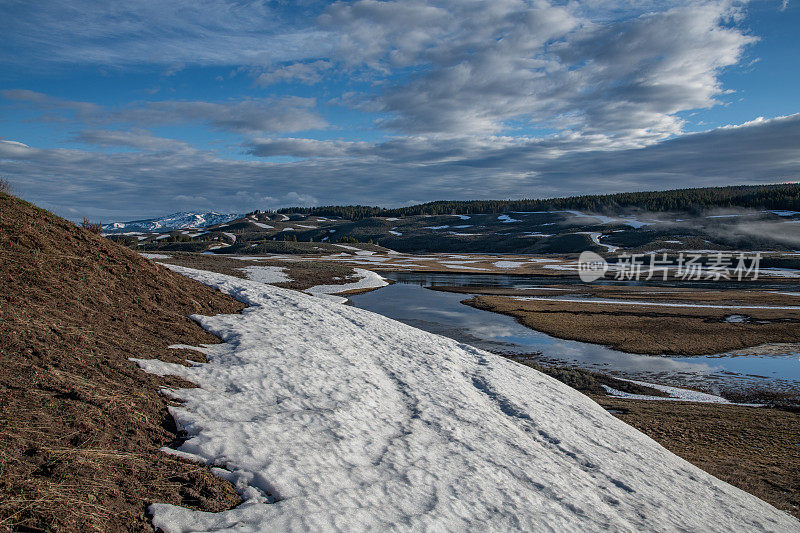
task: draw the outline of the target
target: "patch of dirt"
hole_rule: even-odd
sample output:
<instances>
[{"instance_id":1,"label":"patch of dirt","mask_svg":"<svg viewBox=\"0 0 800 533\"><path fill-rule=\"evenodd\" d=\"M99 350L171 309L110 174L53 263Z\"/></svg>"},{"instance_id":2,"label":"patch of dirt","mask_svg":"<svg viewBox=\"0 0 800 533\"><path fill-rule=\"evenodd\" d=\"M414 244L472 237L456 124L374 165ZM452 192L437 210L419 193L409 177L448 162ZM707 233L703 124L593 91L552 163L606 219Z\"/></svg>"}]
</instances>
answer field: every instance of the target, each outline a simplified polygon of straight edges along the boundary
<instances>
[{"instance_id":1,"label":"patch of dirt","mask_svg":"<svg viewBox=\"0 0 800 533\"><path fill-rule=\"evenodd\" d=\"M164 502L217 512L238 504L240 499L230 484L211 474L208 468L159 452L160 447L181 443L180 435L167 409L170 403L158 392L160 388L192 386L176 378L162 378L143 372L127 358L159 358L182 363L187 352L167 349L167 345L220 342L187 317L192 314L236 313L244 307L241 303L143 258L133 252L14 197L0 193L0 421L0 530L53 531L152 531L145 509L152 502Z\"/></svg>"},{"instance_id":2,"label":"patch of dirt","mask_svg":"<svg viewBox=\"0 0 800 533\"><path fill-rule=\"evenodd\" d=\"M559 338L604 345L629 353L697 355L711 354L741 349L768 343L789 343L797 341L800 324L800 310L745 309L741 310L688 307L667 307L652 305L634 305L536 300L521 300L500 296L478 296L462 301L466 305L515 317L523 325ZM730 315L746 313L750 320L743 323L725 322Z\"/></svg>"}]
</instances>

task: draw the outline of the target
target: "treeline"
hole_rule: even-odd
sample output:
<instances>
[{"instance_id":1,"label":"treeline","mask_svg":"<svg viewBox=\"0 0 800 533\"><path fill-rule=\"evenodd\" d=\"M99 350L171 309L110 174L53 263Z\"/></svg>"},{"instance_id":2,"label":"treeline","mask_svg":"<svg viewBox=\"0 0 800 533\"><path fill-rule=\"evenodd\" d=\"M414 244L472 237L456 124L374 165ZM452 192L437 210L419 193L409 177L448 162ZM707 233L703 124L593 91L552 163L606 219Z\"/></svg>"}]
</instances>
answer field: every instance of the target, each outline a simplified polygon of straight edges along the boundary
<instances>
[{"instance_id":1,"label":"treeline","mask_svg":"<svg viewBox=\"0 0 800 533\"><path fill-rule=\"evenodd\" d=\"M293 213L358 220L370 217L398 217L420 215L443 215L493 213L520 211L577 210L613 214L626 210L698 212L716 208L738 208L800 210L800 184L778 184L777 185L737 186L681 189L665 191L622 193L603 195L588 195L549 199L446 201L438 201L407 207L387 209L375 206L327 206L307 208L297 207L279 209L277 213L286 214Z\"/></svg>"}]
</instances>

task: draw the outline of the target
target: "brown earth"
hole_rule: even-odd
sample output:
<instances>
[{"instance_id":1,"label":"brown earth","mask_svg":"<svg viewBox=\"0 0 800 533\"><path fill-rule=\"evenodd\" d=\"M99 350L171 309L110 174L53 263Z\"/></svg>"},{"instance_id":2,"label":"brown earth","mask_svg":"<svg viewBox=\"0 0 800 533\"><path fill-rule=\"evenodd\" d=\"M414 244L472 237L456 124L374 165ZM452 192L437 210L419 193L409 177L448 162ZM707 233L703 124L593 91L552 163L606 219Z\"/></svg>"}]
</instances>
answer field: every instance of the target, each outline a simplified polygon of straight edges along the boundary
<instances>
[{"instance_id":1,"label":"brown earth","mask_svg":"<svg viewBox=\"0 0 800 533\"><path fill-rule=\"evenodd\" d=\"M165 398L157 392L163 387L192 386L175 378L162 378L143 372L127 358L160 358L180 363L190 353L166 349L170 345L219 342L187 317L192 314L237 313L244 305L209 288L165 269L114 243L11 196L0 194L0 443L0 530L39 531L152 531L146 512L148 504L158 501L212 511L227 509L241 501L230 484L211 474L208 468L160 452L158 448L181 442Z\"/></svg>"},{"instance_id":2,"label":"brown earth","mask_svg":"<svg viewBox=\"0 0 800 533\"><path fill-rule=\"evenodd\" d=\"M241 269L248 266L276 266L284 268L286 273L293 281L285 283L277 283L273 285L298 290L304 290L317 285L344 283L349 283L345 278L354 274L353 267L332 262L318 261L285 261L272 259L268 257L251 260L238 259L233 256L190 253L169 253L171 259L156 259L159 262L215 272L246 279L246 275Z\"/></svg>"},{"instance_id":3,"label":"brown earth","mask_svg":"<svg viewBox=\"0 0 800 533\"><path fill-rule=\"evenodd\" d=\"M625 352L657 355L666 354L695 355L711 354L741 349L768 343L792 343L800 341L800 310L745 309L741 310L688 307L667 307L643 304L637 305L537 300L522 300L501 296L477 296L463 301L466 305L515 317L523 325L559 338L605 345ZM751 320L745 323L727 323L724 318L734 314L745 315Z\"/></svg>"}]
</instances>

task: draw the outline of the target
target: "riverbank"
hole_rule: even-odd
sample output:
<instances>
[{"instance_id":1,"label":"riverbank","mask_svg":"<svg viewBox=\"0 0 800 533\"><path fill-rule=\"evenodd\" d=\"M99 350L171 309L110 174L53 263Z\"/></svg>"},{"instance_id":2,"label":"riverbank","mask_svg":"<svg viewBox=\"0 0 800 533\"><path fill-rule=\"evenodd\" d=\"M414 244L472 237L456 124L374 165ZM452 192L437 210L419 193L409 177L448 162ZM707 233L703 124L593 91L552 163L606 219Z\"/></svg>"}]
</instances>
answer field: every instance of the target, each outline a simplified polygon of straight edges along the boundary
<instances>
[{"instance_id":1,"label":"riverbank","mask_svg":"<svg viewBox=\"0 0 800 533\"><path fill-rule=\"evenodd\" d=\"M657 355L705 355L739 350L770 343L797 343L800 326L800 309L760 308L737 305L723 305L716 307L706 303L668 304L654 300L638 302L619 300L566 300L559 296L538 295L533 297L507 296L477 296L463 300L464 304L480 309L512 316L528 327L559 338L609 346L614 349L630 353Z\"/></svg>"}]
</instances>

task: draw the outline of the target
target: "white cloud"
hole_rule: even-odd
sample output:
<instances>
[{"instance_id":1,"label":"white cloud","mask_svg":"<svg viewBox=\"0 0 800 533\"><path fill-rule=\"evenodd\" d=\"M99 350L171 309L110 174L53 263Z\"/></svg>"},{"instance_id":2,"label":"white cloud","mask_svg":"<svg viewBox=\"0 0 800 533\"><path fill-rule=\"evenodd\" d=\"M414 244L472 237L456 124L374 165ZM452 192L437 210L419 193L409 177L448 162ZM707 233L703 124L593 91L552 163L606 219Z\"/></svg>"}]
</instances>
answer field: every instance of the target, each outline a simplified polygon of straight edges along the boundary
<instances>
[{"instance_id":1,"label":"white cloud","mask_svg":"<svg viewBox=\"0 0 800 533\"><path fill-rule=\"evenodd\" d=\"M260 74L256 79L256 84L262 87L278 83L295 81L306 84L314 84L321 81L324 72L332 67L331 63L327 61L319 60L309 63L297 63L286 65L268 72Z\"/></svg>"},{"instance_id":2,"label":"white cloud","mask_svg":"<svg viewBox=\"0 0 800 533\"><path fill-rule=\"evenodd\" d=\"M530 124L589 133L601 132L623 139L637 138L646 143L681 132L682 122L675 114L680 111L713 106L723 90L717 78L721 69L737 63L744 48L755 39L726 23L738 12L725 2L698 3L632 16L630 12L610 21L589 18L606 19L609 10L590 12L585 5L572 3L563 6L510 0L483 2L403 2L362 0L354 3L336 3L322 19L328 29L337 28L341 35L337 54L351 64L360 62L380 71L390 72L398 67L418 67L418 73L389 82L387 89L376 97L366 96L373 107L391 115L384 125L406 133L494 133Z\"/></svg>"},{"instance_id":3,"label":"white cloud","mask_svg":"<svg viewBox=\"0 0 800 533\"><path fill-rule=\"evenodd\" d=\"M603 139L591 140L598 149L588 149L584 139L569 137L540 140L495 138L485 142L469 137L444 139L400 138L356 148L369 154L314 158L289 163L225 160L206 152L134 152L103 154L77 150L54 150L30 148L12 141L0 141L0 174L9 178L22 197L71 216L71 208L83 215L104 219L137 218L184 209L213 209L238 212L296 204L351 203L397 205L415 200L540 197L578 194L704 186L781 182L800 179L800 114L674 138L641 148L609 150ZM310 144L324 152L337 144ZM292 139L287 146L302 145L302 139ZM199 198L207 199L208 204L199 205Z\"/></svg>"},{"instance_id":4,"label":"white cloud","mask_svg":"<svg viewBox=\"0 0 800 533\"><path fill-rule=\"evenodd\" d=\"M175 77L155 83L163 96L189 79L190 67L231 65L232 76L219 76L214 91L234 84L233 73L250 72L258 97L219 97L124 102L108 105L64 99L22 89L2 92L7 106L31 120L70 122L76 132L70 140L102 148L122 147L135 149L119 153L31 148L13 140L0 141L0 172L20 182L19 191L65 214L76 208L94 217L144 216L182 208L246 210L303 202L401 204L413 199L539 196L785 180L800 175L798 116L767 119L685 136L682 112L713 106L727 97L719 73L738 62L754 38L743 29L740 2L732 0L559 1L533 0L360 0L349 2L292 4L213 0L160 4L142 1L100 5L77 1L14 2L0 22L0 61L57 69L66 65L115 67L126 73L147 65ZM209 128L195 136L211 143L225 132L223 151L240 142L248 160L226 159L181 140L156 136L173 124ZM299 131L340 130L341 140L319 140ZM289 83L303 83L302 97L287 95ZM373 121L393 136L369 130ZM277 163L277 156L302 160Z\"/></svg>"},{"instance_id":5,"label":"white cloud","mask_svg":"<svg viewBox=\"0 0 800 533\"><path fill-rule=\"evenodd\" d=\"M150 127L158 125L195 123L205 124L219 130L243 133L286 132L327 128L328 124L315 110L317 100L313 98L290 96L240 99L218 102L170 100L133 103L122 107L107 109L93 103L69 101L26 90L8 90L0 92L5 99L21 102L34 108L51 112L64 111L74 114L74 119L89 124L131 124L144 127ZM55 116L51 114L39 118L43 120L65 120L64 116Z\"/></svg>"},{"instance_id":6,"label":"white cloud","mask_svg":"<svg viewBox=\"0 0 800 533\"><path fill-rule=\"evenodd\" d=\"M328 76L350 73L356 79L366 67L377 83L373 91L356 96L334 95L334 101L381 113L381 126L406 134L485 135L544 128L587 135L601 134L620 143L649 143L682 133L681 111L711 107L725 91L718 79L721 70L738 62L746 46L756 39L731 22L742 16L736 4L727 1L637 2L594 1L559 3L518 0L362 0L330 4L318 18L291 19L286 11L263 3L210 0L163 5L137 1L123 7L108 5L82 11L80 4L52 3L15 6L17 25L9 25L12 42L25 43L40 35L36 50L47 49L46 43L64 41L58 50L48 50L49 60L92 62L135 62L174 65L194 64L273 65L254 82L262 87L284 82L318 83ZM153 102L116 113L116 118L141 126L189 120L204 122L216 128L248 133L297 131L326 127L325 121L305 104L274 98L222 102ZM92 104L60 101L78 114L92 114ZM28 95L28 102L42 106L50 104ZM294 30L303 33L302 39L290 37ZM79 25L75 23L77 12L84 13Z\"/></svg>"},{"instance_id":7,"label":"white cloud","mask_svg":"<svg viewBox=\"0 0 800 533\"><path fill-rule=\"evenodd\" d=\"M84 130L75 135L70 141L102 147L125 147L134 148L146 151L185 151L189 152L194 150L189 144L181 141L156 136L145 130L135 129L131 130Z\"/></svg>"},{"instance_id":8,"label":"white cloud","mask_svg":"<svg viewBox=\"0 0 800 533\"><path fill-rule=\"evenodd\" d=\"M74 101L57 98L42 93L24 89L0 90L0 96L7 100L17 102L21 105L45 111L65 110L73 114L77 118L83 119L88 117L95 116L103 111L99 105L89 102Z\"/></svg>"},{"instance_id":9,"label":"white cloud","mask_svg":"<svg viewBox=\"0 0 800 533\"><path fill-rule=\"evenodd\" d=\"M322 141L313 139L295 138L280 138L276 139L255 139L247 144L247 153L260 157L283 156L288 156L304 158L309 157L339 157L366 154L369 150L369 144L362 142L328 141Z\"/></svg>"},{"instance_id":10,"label":"white cloud","mask_svg":"<svg viewBox=\"0 0 800 533\"><path fill-rule=\"evenodd\" d=\"M153 64L167 66L172 70L177 65L263 65L323 55L329 47L330 36L317 28L296 24L285 15L284 11L271 2L246 0L231 2L223 0L181 0L170 2L155 2L147 0L131 0L124 2L97 2L90 0L56 0L47 2L5 2L0 20L0 36L8 45L2 59L6 61L18 61L37 69L59 63L105 65L116 66Z\"/></svg>"},{"instance_id":11,"label":"white cloud","mask_svg":"<svg viewBox=\"0 0 800 533\"><path fill-rule=\"evenodd\" d=\"M190 123L195 122L208 124L216 129L244 133L275 132L287 132L314 129L322 129L328 126L327 122L314 111L316 101L312 98L292 97L249 99L221 102L189 101L169 101L149 102L141 106L121 110L107 116L113 122L132 123L146 125Z\"/></svg>"},{"instance_id":12,"label":"white cloud","mask_svg":"<svg viewBox=\"0 0 800 533\"><path fill-rule=\"evenodd\" d=\"M29 146L21 142L13 141L0 140L0 158L7 158L22 159L33 155L36 149L33 149Z\"/></svg>"}]
</instances>

